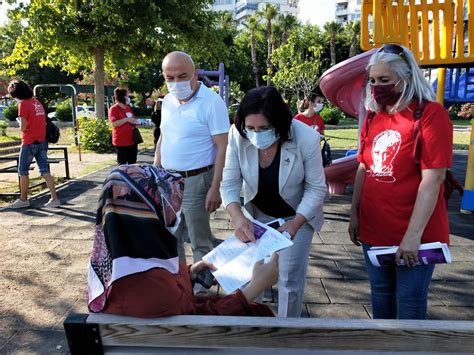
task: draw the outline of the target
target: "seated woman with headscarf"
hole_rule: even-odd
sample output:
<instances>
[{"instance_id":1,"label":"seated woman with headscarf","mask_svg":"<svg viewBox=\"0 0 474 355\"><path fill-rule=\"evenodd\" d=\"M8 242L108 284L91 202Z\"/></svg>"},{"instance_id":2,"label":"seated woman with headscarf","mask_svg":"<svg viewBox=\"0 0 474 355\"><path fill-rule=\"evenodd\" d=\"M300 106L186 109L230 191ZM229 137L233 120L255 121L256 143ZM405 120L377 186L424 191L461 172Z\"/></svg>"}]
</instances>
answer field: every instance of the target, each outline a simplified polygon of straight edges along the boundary
<instances>
[{"instance_id":1,"label":"seated woman with headscarf","mask_svg":"<svg viewBox=\"0 0 474 355\"><path fill-rule=\"evenodd\" d=\"M278 276L278 261L276 253L268 264L257 263L254 268L252 279L245 288L225 297L212 296L198 297L193 295L192 285L197 274L203 269L214 267L201 261L187 267L179 262L177 250L177 241L173 234L179 223L180 209L184 185L184 180L181 176L150 165L122 165L112 171L105 181L102 190L97 211L95 236L88 274L88 304L90 311L140 317L158 317L189 314L208 315L275 316L268 306L251 302L264 290L277 282Z\"/></svg>"}]
</instances>

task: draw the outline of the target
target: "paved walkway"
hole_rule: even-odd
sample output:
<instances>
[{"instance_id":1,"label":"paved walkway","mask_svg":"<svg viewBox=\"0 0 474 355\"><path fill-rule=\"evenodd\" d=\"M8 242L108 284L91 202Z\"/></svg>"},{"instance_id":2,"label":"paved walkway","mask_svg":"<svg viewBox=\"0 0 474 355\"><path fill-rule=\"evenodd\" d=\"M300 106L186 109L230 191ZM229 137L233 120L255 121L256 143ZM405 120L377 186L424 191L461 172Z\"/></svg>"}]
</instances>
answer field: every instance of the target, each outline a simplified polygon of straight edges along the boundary
<instances>
[{"instance_id":1,"label":"paved walkway","mask_svg":"<svg viewBox=\"0 0 474 355\"><path fill-rule=\"evenodd\" d=\"M0 211L0 242L2 246L0 253L1 276L0 281L0 353L37 353L46 354L67 352L67 346L62 329L62 323L69 312L86 312L86 271L88 259L91 250L96 206L102 183L111 168L107 168L70 182L59 190L59 195L66 203L59 209L43 208L48 198L39 196L32 199L33 207L22 212ZM325 206L325 223L322 231L314 236L310 258L305 297L304 317L356 318L370 318L369 288L361 250L350 243L347 233L350 200L350 196L337 196L330 199ZM429 318L435 319L474 320L474 215L462 215L458 213L459 199L456 195L450 202L450 215L453 264L438 266L431 284L429 300ZM231 233L231 224L225 210L219 210L213 215L212 226L216 237L225 238ZM465 176L467 152L455 152L455 174L461 177ZM266 293L266 301L274 307L275 291ZM151 155L141 155L139 160L149 162L153 159Z\"/></svg>"}]
</instances>

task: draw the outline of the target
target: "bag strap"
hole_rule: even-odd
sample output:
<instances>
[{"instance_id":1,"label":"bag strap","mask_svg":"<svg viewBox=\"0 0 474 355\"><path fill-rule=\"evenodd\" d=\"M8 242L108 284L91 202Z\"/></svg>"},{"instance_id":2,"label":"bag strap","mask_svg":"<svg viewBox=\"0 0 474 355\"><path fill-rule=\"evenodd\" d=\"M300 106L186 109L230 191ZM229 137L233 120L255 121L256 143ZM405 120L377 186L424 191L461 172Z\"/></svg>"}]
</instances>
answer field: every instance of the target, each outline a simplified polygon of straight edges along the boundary
<instances>
[{"instance_id":1,"label":"bag strap","mask_svg":"<svg viewBox=\"0 0 474 355\"><path fill-rule=\"evenodd\" d=\"M123 110L122 109L117 103L116 107L126 116L124 118L128 117L127 116L127 112ZM133 111L132 114L133 116Z\"/></svg>"},{"instance_id":2,"label":"bag strap","mask_svg":"<svg viewBox=\"0 0 474 355\"><path fill-rule=\"evenodd\" d=\"M412 155L414 160L416 164L420 164L421 146L421 121L425 105L424 99L421 103L419 103L413 112L414 122L414 129L413 133L414 139L414 143ZM369 124L371 123L377 113L373 111L369 111L367 115L367 119L366 119L364 127L365 131L365 137L367 138L369 128ZM361 143L361 147L360 154L362 154L365 147L365 139Z\"/></svg>"},{"instance_id":3,"label":"bag strap","mask_svg":"<svg viewBox=\"0 0 474 355\"><path fill-rule=\"evenodd\" d=\"M413 112L414 122L414 129L413 133L414 137L414 143L412 155L415 162L415 164L420 164L421 146L421 121L425 104L425 103L424 99L421 103L419 103Z\"/></svg>"},{"instance_id":4,"label":"bag strap","mask_svg":"<svg viewBox=\"0 0 474 355\"><path fill-rule=\"evenodd\" d=\"M376 114L376 112L372 111L368 111L364 126L365 134L365 138L362 142L361 140L361 146L360 153L358 154L363 154L363 152L365 148L365 142L367 138L369 128L369 124L371 123L374 118Z\"/></svg>"}]
</instances>

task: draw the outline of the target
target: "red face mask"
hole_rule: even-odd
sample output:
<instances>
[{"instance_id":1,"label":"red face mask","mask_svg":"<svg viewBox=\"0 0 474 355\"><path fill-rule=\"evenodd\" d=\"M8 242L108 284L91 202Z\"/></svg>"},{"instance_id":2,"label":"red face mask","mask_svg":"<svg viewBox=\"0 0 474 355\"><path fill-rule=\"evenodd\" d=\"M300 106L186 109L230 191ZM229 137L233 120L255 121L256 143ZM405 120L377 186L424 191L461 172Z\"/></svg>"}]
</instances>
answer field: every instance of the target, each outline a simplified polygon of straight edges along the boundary
<instances>
[{"instance_id":1,"label":"red face mask","mask_svg":"<svg viewBox=\"0 0 474 355\"><path fill-rule=\"evenodd\" d=\"M393 105L397 102L401 95L401 92L397 92L393 89L395 89L396 83L395 84L373 85L371 85L371 92L372 96L379 105L384 106L389 105Z\"/></svg>"}]
</instances>

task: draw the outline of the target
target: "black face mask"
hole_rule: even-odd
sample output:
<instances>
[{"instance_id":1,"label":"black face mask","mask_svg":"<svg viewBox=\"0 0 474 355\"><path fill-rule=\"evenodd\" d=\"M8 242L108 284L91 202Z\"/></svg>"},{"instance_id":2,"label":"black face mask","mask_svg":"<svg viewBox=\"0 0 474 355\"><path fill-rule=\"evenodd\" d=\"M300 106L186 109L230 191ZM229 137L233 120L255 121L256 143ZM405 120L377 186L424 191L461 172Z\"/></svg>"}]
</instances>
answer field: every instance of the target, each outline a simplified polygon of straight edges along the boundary
<instances>
[{"instance_id":1,"label":"black face mask","mask_svg":"<svg viewBox=\"0 0 474 355\"><path fill-rule=\"evenodd\" d=\"M386 84L382 85L371 85L371 93L373 97L378 104L382 106L390 105L394 105L398 101L401 96L401 92L397 92L393 89L395 89L396 84Z\"/></svg>"}]
</instances>

